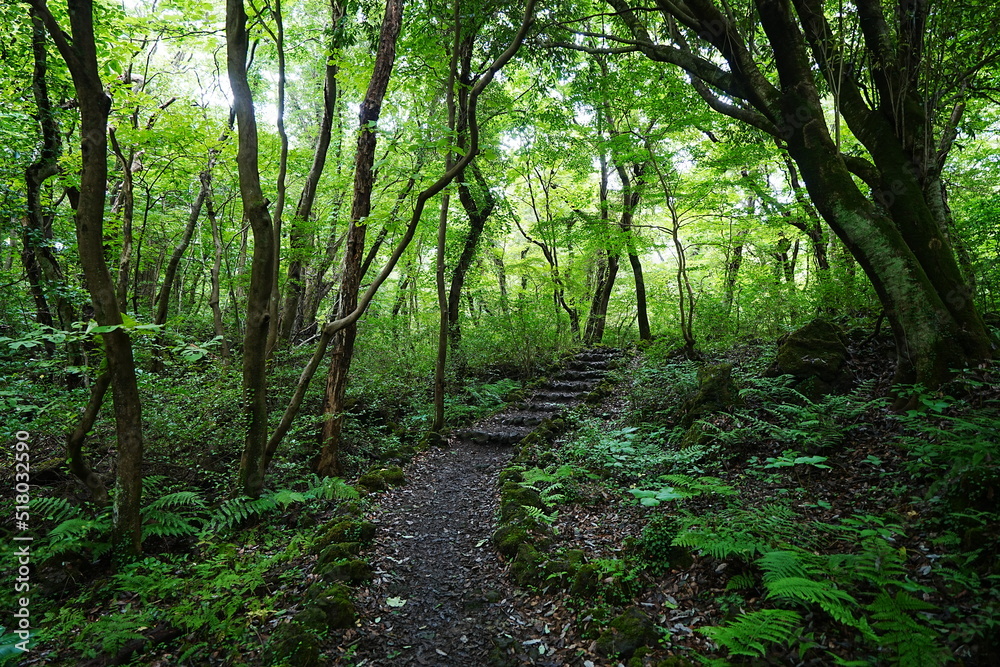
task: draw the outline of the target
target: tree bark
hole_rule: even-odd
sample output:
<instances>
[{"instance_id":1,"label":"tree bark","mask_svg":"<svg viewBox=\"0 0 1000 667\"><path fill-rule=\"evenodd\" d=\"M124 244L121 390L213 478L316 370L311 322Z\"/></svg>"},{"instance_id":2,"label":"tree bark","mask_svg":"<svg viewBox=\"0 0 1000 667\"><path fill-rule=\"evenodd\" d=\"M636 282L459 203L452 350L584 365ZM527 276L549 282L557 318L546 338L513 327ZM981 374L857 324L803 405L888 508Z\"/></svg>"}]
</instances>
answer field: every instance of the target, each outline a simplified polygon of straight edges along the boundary
<instances>
[{"instance_id":1,"label":"tree bark","mask_svg":"<svg viewBox=\"0 0 1000 667\"><path fill-rule=\"evenodd\" d=\"M209 306L213 314L213 328L216 337L220 338L220 351L223 361L228 364L230 356L229 345L226 334L220 302L221 282L221 269L223 254L223 245L218 221L210 193L205 202L206 214L210 221L213 244L213 263L211 271L211 290L209 300Z\"/></svg>"},{"instance_id":2,"label":"tree bark","mask_svg":"<svg viewBox=\"0 0 1000 667\"><path fill-rule=\"evenodd\" d=\"M102 333L113 395L117 437L117 484L112 541L116 552L135 555L141 552L141 465L143 452L142 417L131 344L128 333L121 327L122 319L112 278L104 257L103 228L108 169L107 122L111 106L99 74L94 28L92 0L68 0L70 35L65 34L42 0L31 0L31 4L42 18L70 71L79 104L82 165L76 215L76 231L79 253L98 324L111 329Z\"/></svg>"},{"instance_id":3,"label":"tree bark","mask_svg":"<svg viewBox=\"0 0 1000 667\"><path fill-rule=\"evenodd\" d=\"M269 325L269 306L275 259L273 227L267 205L260 186L257 127L251 91L247 79L247 56L248 50L247 17L242 0L227 0L226 29L228 72L238 127L238 145L237 162L243 211L251 226L254 242L243 346L243 389L246 402L247 430L244 449L241 459L238 480L242 492L251 497L259 496L263 488L265 463L265 453L268 431L266 389L266 348Z\"/></svg>"},{"instance_id":4,"label":"tree bark","mask_svg":"<svg viewBox=\"0 0 1000 667\"><path fill-rule=\"evenodd\" d=\"M42 204L41 189L45 181L59 173L58 159L61 153L61 140L47 85L47 53L45 27L36 9L31 7L33 68L31 87L37 110L42 142L38 160L27 167L25 174L26 194L26 212L22 234L22 250L21 257L29 282L29 288L36 307L36 322L69 330L76 317L76 310L72 302L64 295L65 279L62 269L52 247L52 215L46 213ZM84 358L78 342L68 345L70 366L84 366ZM68 374L67 383L70 388L81 386L84 379L82 374ZM55 305L55 320L51 309L50 299ZM46 295L46 287L51 287L51 292Z\"/></svg>"},{"instance_id":5,"label":"tree bark","mask_svg":"<svg viewBox=\"0 0 1000 667\"><path fill-rule=\"evenodd\" d=\"M378 120L395 59L395 46L402 22L402 0L387 0L373 72L359 116L359 134L355 162L355 174L350 225L346 244L337 311L338 320L354 311L357 305L366 230L364 220L370 213L374 175L373 168L376 140L374 128ZM356 334L356 324L352 323L335 334L323 405L322 447L316 469L320 475L335 476L342 472L339 456L346 388Z\"/></svg>"},{"instance_id":6,"label":"tree bark","mask_svg":"<svg viewBox=\"0 0 1000 667\"><path fill-rule=\"evenodd\" d=\"M96 380L91 387L91 394L84 412L73 431L67 436L67 459L71 471L90 491L92 500L99 505L106 505L108 500L108 493L102 480L90 467L83 453L83 446L87 436L94 424L111 381L111 374L104 371Z\"/></svg>"}]
</instances>

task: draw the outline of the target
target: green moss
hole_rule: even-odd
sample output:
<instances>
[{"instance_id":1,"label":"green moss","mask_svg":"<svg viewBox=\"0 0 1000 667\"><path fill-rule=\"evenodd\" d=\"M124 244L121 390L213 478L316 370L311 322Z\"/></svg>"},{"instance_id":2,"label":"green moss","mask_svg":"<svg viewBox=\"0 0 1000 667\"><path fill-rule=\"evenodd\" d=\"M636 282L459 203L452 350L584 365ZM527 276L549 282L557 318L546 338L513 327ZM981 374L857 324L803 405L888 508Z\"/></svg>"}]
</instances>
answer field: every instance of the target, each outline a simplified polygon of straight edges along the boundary
<instances>
[{"instance_id":1,"label":"green moss","mask_svg":"<svg viewBox=\"0 0 1000 667\"><path fill-rule=\"evenodd\" d=\"M846 386L849 381L849 374L846 368L846 362L848 354L843 335L833 323L819 317L799 329L789 334L780 342L776 358L767 374L773 376L789 374L801 381L797 389L807 396L818 396Z\"/></svg>"},{"instance_id":2,"label":"green moss","mask_svg":"<svg viewBox=\"0 0 1000 667\"><path fill-rule=\"evenodd\" d=\"M322 611L325 617L327 628L349 628L354 626L357 617L355 607L350 595L350 589L340 584L333 584L324 588L314 596L312 605Z\"/></svg>"},{"instance_id":3,"label":"green moss","mask_svg":"<svg viewBox=\"0 0 1000 667\"><path fill-rule=\"evenodd\" d=\"M314 545L314 551L320 551L332 543L357 542L363 545L371 542L375 535L376 529L372 522L349 519L331 522Z\"/></svg>"},{"instance_id":4,"label":"green moss","mask_svg":"<svg viewBox=\"0 0 1000 667\"><path fill-rule=\"evenodd\" d=\"M600 577L601 571L595 564L584 564L576 571L570 591L571 595L577 598L585 600L592 600L597 596L600 588Z\"/></svg>"},{"instance_id":5,"label":"green moss","mask_svg":"<svg viewBox=\"0 0 1000 667\"><path fill-rule=\"evenodd\" d=\"M493 542L495 547L499 553L507 557L512 557L516 555L521 544L529 542L531 538L526 528L518 525L503 525L494 532L493 537Z\"/></svg>"},{"instance_id":6,"label":"green moss","mask_svg":"<svg viewBox=\"0 0 1000 667\"><path fill-rule=\"evenodd\" d=\"M629 659L641 647L653 644L658 640L658 634L651 618L641 610L635 607L630 607L622 614L610 622L609 626L600 636L597 640L597 652L606 656L617 656L622 659Z\"/></svg>"},{"instance_id":7,"label":"green moss","mask_svg":"<svg viewBox=\"0 0 1000 667\"><path fill-rule=\"evenodd\" d=\"M508 482L502 487L500 496L501 512L500 523L507 523L515 520L519 520L525 517L524 507L533 507L544 511L546 507L537 491L524 487L512 482Z\"/></svg>"},{"instance_id":8,"label":"green moss","mask_svg":"<svg viewBox=\"0 0 1000 667\"><path fill-rule=\"evenodd\" d=\"M519 547L516 557L511 566L511 573L517 583L521 586L528 586L539 583L542 574L541 565L545 558L529 543L522 543Z\"/></svg>"},{"instance_id":9,"label":"green moss","mask_svg":"<svg viewBox=\"0 0 1000 667\"><path fill-rule=\"evenodd\" d=\"M332 544L321 551L317 558L317 563L321 565L344 559L352 558L360 553L361 545L359 542L342 542Z\"/></svg>"},{"instance_id":10,"label":"green moss","mask_svg":"<svg viewBox=\"0 0 1000 667\"><path fill-rule=\"evenodd\" d=\"M324 564L318 567L316 572L324 581L329 583L340 582L351 584L358 584L373 579L374 573L370 565L361 559L344 559Z\"/></svg>"},{"instance_id":11,"label":"green moss","mask_svg":"<svg viewBox=\"0 0 1000 667\"><path fill-rule=\"evenodd\" d=\"M707 365L699 369L698 374L699 387L685 402L682 408L683 414L682 425L689 429L698 419L715 412L728 409L738 402L738 388L732 378L732 364L722 363L723 364Z\"/></svg>"},{"instance_id":12,"label":"green moss","mask_svg":"<svg viewBox=\"0 0 1000 667\"><path fill-rule=\"evenodd\" d=\"M319 667L319 642L316 636L302 625L296 622L287 622L278 625L265 645L261 655L261 664L267 667Z\"/></svg>"}]
</instances>

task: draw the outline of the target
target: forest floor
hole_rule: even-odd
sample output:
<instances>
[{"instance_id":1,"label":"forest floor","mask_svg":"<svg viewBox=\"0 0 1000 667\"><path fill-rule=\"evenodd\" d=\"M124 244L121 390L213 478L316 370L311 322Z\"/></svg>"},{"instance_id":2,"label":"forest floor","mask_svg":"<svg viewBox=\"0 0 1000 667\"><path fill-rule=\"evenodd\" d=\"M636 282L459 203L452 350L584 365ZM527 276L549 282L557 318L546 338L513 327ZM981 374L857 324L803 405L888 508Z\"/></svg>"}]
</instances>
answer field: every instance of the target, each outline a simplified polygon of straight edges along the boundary
<instances>
[{"instance_id":1,"label":"forest floor","mask_svg":"<svg viewBox=\"0 0 1000 667\"><path fill-rule=\"evenodd\" d=\"M498 513L497 476L511 462L511 450L474 442L481 425L461 432L445 447L420 454L406 470L407 485L390 491L368 515L380 530L369 557L377 577L356 594L361 620L356 628L331 635L326 651L344 665L576 665L587 666L697 665L699 656L722 656L726 650L699 629L731 623L745 614L775 608L773 596L760 582L754 552L713 554L693 549L688 562L636 568L637 554L649 543L650 509L635 503L627 488L641 486L641 470L630 480L596 466L581 475L578 435L572 432L537 445L534 466L550 471L571 461L575 468L571 497L550 514L550 553L584 552L585 562L597 564L604 579L588 594L572 588L571 573L535 574L532 584L515 585L514 559L498 555L491 541ZM823 463L775 469L762 463L788 457L788 443L744 428L743 444L726 453L712 472L738 496L738 505L710 494L685 500L686 516L720 516L723 523L758 522L735 539L756 539L757 556L767 551L768 540L803 544L819 558L864 567L870 557L878 574L852 584L843 572L828 574L851 600L851 616L831 617L843 611L813 601L795 641L775 641L758 659L761 664L825 665L859 659L866 664L993 664L988 628L997 593L939 567L955 547L939 522L931 521L920 489L907 478L905 451L897 444L902 430L883 402L873 402L850 422L830 431L833 415L819 416L821 424L793 423L789 426L800 442L830 437L817 445ZM604 434L628 433L636 401L624 382L597 405L575 407L572 419ZM868 612L880 636L890 637L895 629L878 613L878 593L907 590L919 599L919 615L898 617L914 636L937 637L943 646L896 638L893 645L873 643L871 627L859 632ZM631 608L654 629L658 639L608 652L604 639L615 616ZM884 394L892 371L881 348L868 341L866 350L856 349L851 362L855 376L869 378L868 395ZM776 421L772 405L751 397L740 413ZM740 434L740 423L732 414L719 413L710 418L720 430ZM736 352L728 361L753 365ZM775 534L752 537L753 529Z\"/></svg>"}]
</instances>

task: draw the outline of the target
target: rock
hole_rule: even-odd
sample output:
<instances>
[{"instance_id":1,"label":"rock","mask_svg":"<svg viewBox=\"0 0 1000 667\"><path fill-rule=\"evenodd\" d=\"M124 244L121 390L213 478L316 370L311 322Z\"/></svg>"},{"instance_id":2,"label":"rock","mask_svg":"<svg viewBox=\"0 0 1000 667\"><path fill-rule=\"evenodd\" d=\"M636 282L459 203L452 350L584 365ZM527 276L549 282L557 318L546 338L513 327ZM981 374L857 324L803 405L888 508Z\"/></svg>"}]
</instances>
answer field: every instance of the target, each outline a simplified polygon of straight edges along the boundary
<instances>
[{"instance_id":1,"label":"rock","mask_svg":"<svg viewBox=\"0 0 1000 667\"><path fill-rule=\"evenodd\" d=\"M319 667L319 640L296 621L279 624L262 651L261 658L262 665L269 667Z\"/></svg>"},{"instance_id":2,"label":"rock","mask_svg":"<svg viewBox=\"0 0 1000 667\"><path fill-rule=\"evenodd\" d=\"M399 486L405 484L405 477L402 469L398 466L392 466L392 467L371 471L363 475L358 479L357 486L372 492L381 491L386 490L394 486Z\"/></svg>"},{"instance_id":3,"label":"rock","mask_svg":"<svg viewBox=\"0 0 1000 667\"><path fill-rule=\"evenodd\" d=\"M370 565L361 559L345 559L324 564L317 568L316 572L323 580L330 583L341 582L352 584L357 584L373 579L374 573Z\"/></svg>"},{"instance_id":4,"label":"rock","mask_svg":"<svg viewBox=\"0 0 1000 667\"><path fill-rule=\"evenodd\" d=\"M841 331L831 322L818 318L779 340L779 346L776 358L767 372L766 376L792 375L796 380L796 389L811 398L845 389L850 385L851 377L846 367L848 352Z\"/></svg>"},{"instance_id":5,"label":"rock","mask_svg":"<svg viewBox=\"0 0 1000 667\"><path fill-rule=\"evenodd\" d=\"M702 366L698 371L698 378L699 386L695 393L688 398L682 407L683 416L681 423L686 428L690 428L697 420L714 412L729 409L739 402L738 389L732 377L732 364L726 363Z\"/></svg>"},{"instance_id":6,"label":"rock","mask_svg":"<svg viewBox=\"0 0 1000 667\"><path fill-rule=\"evenodd\" d=\"M655 644L658 639L658 633L652 619L641 610L636 607L629 607L625 612L613 620L597 640L597 651L604 656L616 656L627 661L641 647Z\"/></svg>"},{"instance_id":7,"label":"rock","mask_svg":"<svg viewBox=\"0 0 1000 667\"><path fill-rule=\"evenodd\" d=\"M571 595L577 598L588 600L594 599L598 593L600 580L600 570L595 564L583 564L577 571L570 589Z\"/></svg>"},{"instance_id":8,"label":"rock","mask_svg":"<svg viewBox=\"0 0 1000 667\"><path fill-rule=\"evenodd\" d=\"M529 543L522 543L518 549L517 555L511 566L511 573L519 586L527 586L538 583L539 578L542 574L542 569L540 566L545 558Z\"/></svg>"},{"instance_id":9,"label":"rock","mask_svg":"<svg viewBox=\"0 0 1000 667\"><path fill-rule=\"evenodd\" d=\"M326 628L350 628L354 626L356 619L356 612L354 604L350 597L350 589L340 584L336 584L324 588L315 596L312 605L323 613Z\"/></svg>"},{"instance_id":10,"label":"rock","mask_svg":"<svg viewBox=\"0 0 1000 667\"><path fill-rule=\"evenodd\" d=\"M494 532L493 539L494 545L499 553L508 557L512 557L516 555L520 546L525 543L529 542L531 538L526 528L518 525L504 525Z\"/></svg>"},{"instance_id":11,"label":"rock","mask_svg":"<svg viewBox=\"0 0 1000 667\"><path fill-rule=\"evenodd\" d=\"M319 554L317 560L318 564L323 565L340 560L352 558L360 553L361 545L359 542L344 542L340 543L335 543L324 549Z\"/></svg>"},{"instance_id":12,"label":"rock","mask_svg":"<svg viewBox=\"0 0 1000 667\"><path fill-rule=\"evenodd\" d=\"M313 551L319 552L332 543L357 542L361 544L367 544L375 537L376 528L372 522L348 519L334 522L327 524L326 532L314 543Z\"/></svg>"},{"instance_id":13,"label":"rock","mask_svg":"<svg viewBox=\"0 0 1000 667\"><path fill-rule=\"evenodd\" d=\"M524 507L534 507L542 511L546 509L545 505L537 491L509 481L502 488L500 496L501 510L500 522L505 523L522 519L527 516Z\"/></svg>"}]
</instances>

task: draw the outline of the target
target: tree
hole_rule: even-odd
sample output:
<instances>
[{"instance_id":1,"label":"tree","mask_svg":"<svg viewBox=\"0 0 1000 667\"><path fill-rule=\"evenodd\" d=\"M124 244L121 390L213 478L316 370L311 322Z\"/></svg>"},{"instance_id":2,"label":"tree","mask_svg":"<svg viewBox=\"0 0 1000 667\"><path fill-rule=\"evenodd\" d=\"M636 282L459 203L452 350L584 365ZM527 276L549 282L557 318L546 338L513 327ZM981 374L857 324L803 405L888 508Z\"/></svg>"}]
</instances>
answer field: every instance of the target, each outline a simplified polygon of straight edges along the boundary
<instances>
[{"instance_id":1,"label":"tree","mask_svg":"<svg viewBox=\"0 0 1000 667\"><path fill-rule=\"evenodd\" d=\"M104 345L113 397L117 438L117 488L112 539L119 552L137 555L141 550L140 500L141 496L141 465L143 452L142 415L131 342L119 309L115 285L104 257L103 229L108 167L107 124L111 103L100 77L97 59L92 0L68 0L70 35L64 32L43 0L31 0L32 6L41 18L70 70L79 106L82 168L79 189L74 195L76 230L80 259Z\"/></svg>"},{"instance_id":2,"label":"tree","mask_svg":"<svg viewBox=\"0 0 1000 667\"><path fill-rule=\"evenodd\" d=\"M227 0L226 31L228 72L238 128L238 149L237 160L241 196L244 214L252 229L254 242L243 346L243 386L247 403L246 409L248 420L244 451L240 463L239 484L245 494L257 497L263 488L264 472L264 453L268 436L266 365L266 352L270 315L269 309L275 260L273 228L270 213L260 185L257 127L252 95L247 78L247 56L249 44L246 13L242 0Z\"/></svg>"},{"instance_id":3,"label":"tree","mask_svg":"<svg viewBox=\"0 0 1000 667\"><path fill-rule=\"evenodd\" d=\"M652 60L678 66L690 73L694 87L711 107L779 140L797 167L816 209L851 252L870 278L891 322L897 349L897 382L919 382L935 387L950 375L950 369L976 363L991 356L989 338L958 265L953 248L934 212L941 207L943 188L934 176L949 148L952 129L935 114L937 99L927 94L934 77L923 67L930 3L900 0L887 15L880 0L857 0L857 13L837 19L851 24L834 32L819 0L757 0L740 13L706 0L658 3L657 13L640 12L623 0L607 0L629 36L605 35L619 46L592 49L562 41L565 47L603 53L640 52ZM823 91L813 74L818 68L836 107L868 156L846 154L832 135L824 112ZM857 53L848 52L850 30L862 37ZM669 43L658 43L653 34L669 35ZM868 72L854 65L861 60L872 64ZM650 27L658 14L663 29ZM868 196L855 177L871 190ZM725 60L725 69L712 58ZM967 78L975 76L972 63Z\"/></svg>"}]
</instances>

